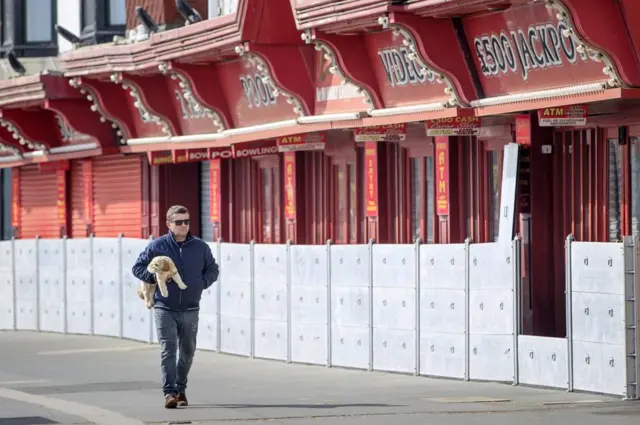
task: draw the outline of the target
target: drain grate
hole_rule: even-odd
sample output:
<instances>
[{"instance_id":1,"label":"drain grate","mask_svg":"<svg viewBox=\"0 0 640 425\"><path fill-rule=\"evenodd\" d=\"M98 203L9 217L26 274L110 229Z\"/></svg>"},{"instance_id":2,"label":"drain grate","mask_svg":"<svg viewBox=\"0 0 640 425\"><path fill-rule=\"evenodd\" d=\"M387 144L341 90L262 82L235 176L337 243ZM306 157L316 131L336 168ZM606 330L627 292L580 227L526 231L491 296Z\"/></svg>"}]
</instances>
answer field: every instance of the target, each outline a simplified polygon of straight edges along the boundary
<instances>
[{"instance_id":1,"label":"drain grate","mask_svg":"<svg viewBox=\"0 0 640 425\"><path fill-rule=\"evenodd\" d=\"M37 416L35 417L12 417L6 418L0 417L0 425L40 425L59 424L61 422L53 421L44 417Z\"/></svg>"},{"instance_id":2,"label":"drain grate","mask_svg":"<svg viewBox=\"0 0 640 425\"><path fill-rule=\"evenodd\" d=\"M35 395L69 394L78 393L104 392L113 391L132 391L156 389L160 388L161 384L150 381L133 381L131 382L114 382L96 383L78 384L62 385L40 386L23 387L15 388L21 391ZM4 423L0 422L0 425L5 425Z\"/></svg>"}]
</instances>

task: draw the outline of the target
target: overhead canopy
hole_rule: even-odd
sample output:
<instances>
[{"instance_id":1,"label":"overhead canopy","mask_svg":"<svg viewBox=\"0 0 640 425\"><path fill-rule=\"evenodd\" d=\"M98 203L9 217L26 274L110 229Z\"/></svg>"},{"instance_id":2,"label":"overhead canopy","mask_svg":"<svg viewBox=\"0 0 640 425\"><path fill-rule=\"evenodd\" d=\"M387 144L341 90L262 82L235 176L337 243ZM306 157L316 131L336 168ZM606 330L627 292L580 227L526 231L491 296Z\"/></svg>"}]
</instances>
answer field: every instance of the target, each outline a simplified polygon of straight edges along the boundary
<instances>
[{"instance_id":1,"label":"overhead canopy","mask_svg":"<svg viewBox=\"0 0 640 425\"><path fill-rule=\"evenodd\" d=\"M36 162L45 162L98 155L117 149L112 128L90 109L91 102L70 86L65 78L59 75L46 74L19 77L0 81L0 168L13 167Z\"/></svg>"}]
</instances>

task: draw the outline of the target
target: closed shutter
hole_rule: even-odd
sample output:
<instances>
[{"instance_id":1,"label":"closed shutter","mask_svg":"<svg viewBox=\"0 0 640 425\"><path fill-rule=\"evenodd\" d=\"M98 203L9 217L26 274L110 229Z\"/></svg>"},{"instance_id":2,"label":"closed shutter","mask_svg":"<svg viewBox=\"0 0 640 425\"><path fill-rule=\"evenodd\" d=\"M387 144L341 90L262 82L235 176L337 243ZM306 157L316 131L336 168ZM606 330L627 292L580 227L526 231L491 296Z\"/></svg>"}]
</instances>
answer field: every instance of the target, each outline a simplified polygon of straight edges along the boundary
<instances>
[{"instance_id":1,"label":"closed shutter","mask_svg":"<svg viewBox=\"0 0 640 425\"><path fill-rule=\"evenodd\" d=\"M71 197L70 201L71 209L71 238L80 238L87 237L87 224L85 220L84 201L83 168L82 161L78 160L71 161L70 172Z\"/></svg>"},{"instance_id":2,"label":"closed shutter","mask_svg":"<svg viewBox=\"0 0 640 425\"><path fill-rule=\"evenodd\" d=\"M137 155L125 156L116 155L96 158L93 163L93 192L94 236L99 237L117 237L120 233L129 238L142 238L142 157Z\"/></svg>"},{"instance_id":3,"label":"closed shutter","mask_svg":"<svg viewBox=\"0 0 640 425\"><path fill-rule=\"evenodd\" d=\"M204 161L200 163L201 167L200 185L200 198L201 202L200 206L201 216L201 238L206 241L213 241L213 226L210 219L210 161Z\"/></svg>"},{"instance_id":4,"label":"closed shutter","mask_svg":"<svg viewBox=\"0 0 640 425\"><path fill-rule=\"evenodd\" d=\"M20 203L21 219L20 239L29 239L34 238L39 235L42 238L60 238L60 230L57 220L57 186L56 173L52 171L46 172L41 172L36 164L20 168Z\"/></svg>"}]
</instances>

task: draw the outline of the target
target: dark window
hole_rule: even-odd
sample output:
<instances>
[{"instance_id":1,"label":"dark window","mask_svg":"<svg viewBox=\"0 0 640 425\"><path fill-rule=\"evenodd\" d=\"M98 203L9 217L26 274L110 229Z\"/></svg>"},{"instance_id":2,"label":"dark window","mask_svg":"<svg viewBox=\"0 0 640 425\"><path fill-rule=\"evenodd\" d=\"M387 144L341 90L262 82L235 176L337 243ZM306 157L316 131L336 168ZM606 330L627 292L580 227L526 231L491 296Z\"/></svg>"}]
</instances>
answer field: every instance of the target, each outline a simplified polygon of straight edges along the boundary
<instances>
[{"instance_id":1,"label":"dark window","mask_svg":"<svg viewBox=\"0 0 640 425\"><path fill-rule=\"evenodd\" d=\"M57 0L2 0L2 45L5 51L13 48L17 56L28 57L37 57L56 56L58 52L57 43L57 36L54 29L54 25L57 20Z\"/></svg>"},{"instance_id":2,"label":"dark window","mask_svg":"<svg viewBox=\"0 0 640 425\"><path fill-rule=\"evenodd\" d=\"M81 13L82 19L82 30L81 39L83 45L99 44L112 41L115 35L125 36L126 28L126 17L125 6L126 0L82 0L82 9Z\"/></svg>"}]
</instances>

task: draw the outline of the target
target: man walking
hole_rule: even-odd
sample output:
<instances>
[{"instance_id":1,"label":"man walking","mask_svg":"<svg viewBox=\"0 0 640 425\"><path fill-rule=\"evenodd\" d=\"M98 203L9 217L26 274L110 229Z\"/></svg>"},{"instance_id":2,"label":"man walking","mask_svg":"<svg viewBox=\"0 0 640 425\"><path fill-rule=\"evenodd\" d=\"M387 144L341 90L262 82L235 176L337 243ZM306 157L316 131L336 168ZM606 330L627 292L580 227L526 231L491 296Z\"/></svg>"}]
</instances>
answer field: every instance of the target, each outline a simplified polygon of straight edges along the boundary
<instances>
[{"instance_id":1,"label":"man walking","mask_svg":"<svg viewBox=\"0 0 640 425\"><path fill-rule=\"evenodd\" d=\"M155 256L168 256L173 260L183 281L188 289L182 290L173 282L167 282L168 297L164 298L157 287L154 296L154 312L158 337L161 347L161 366L163 381L163 391L165 398L165 408L174 408L189 405L186 397L187 377L195 355L199 315L199 305L202 292L213 284L218 278L219 270L208 244L190 233L190 217L187 208L178 205L170 207L166 215L166 224L169 229L168 233L150 242L138 258L132 269L133 275L144 283L155 284L155 276L147 271L148 264ZM176 352L179 348L179 357L176 362Z\"/></svg>"}]
</instances>

